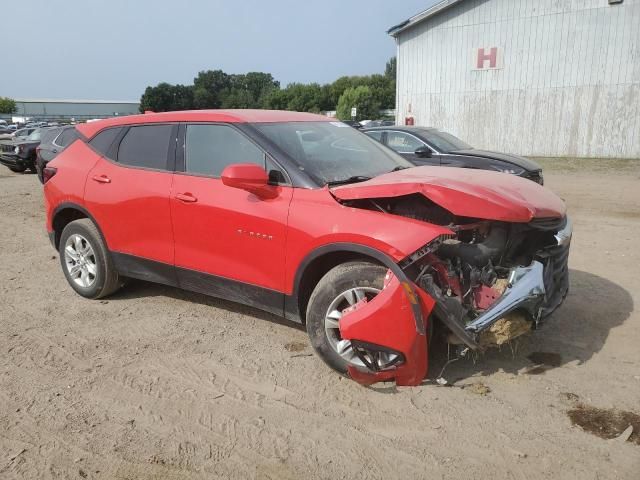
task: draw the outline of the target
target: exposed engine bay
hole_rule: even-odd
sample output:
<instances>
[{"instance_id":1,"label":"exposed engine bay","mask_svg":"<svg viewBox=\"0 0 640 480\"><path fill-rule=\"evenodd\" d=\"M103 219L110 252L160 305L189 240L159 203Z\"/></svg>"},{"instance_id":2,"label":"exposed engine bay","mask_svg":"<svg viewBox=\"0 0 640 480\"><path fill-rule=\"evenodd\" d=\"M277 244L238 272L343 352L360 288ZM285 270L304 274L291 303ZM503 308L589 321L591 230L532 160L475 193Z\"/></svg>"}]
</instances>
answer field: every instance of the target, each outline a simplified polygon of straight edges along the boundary
<instances>
[{"instance_id":1,"label":"exposed engine bay","mask_svg":"<svg viewBox=\"0 0 640 480\"><path fill-rule=\"evenodd\" d=\"M502 344L534 328L562 302L568 291L568 249L571 236L571 225L567 218L535 219L528 223L513 223L456 216L419 193L397 197L353 200L344 202L348 206L380 211L446 227L452 234L441 236L407 257L399 266L415 284L430 295L436 302L433 315L450 329L449 343L464 343L475 350Z\"/></svg>"}]
</instances>

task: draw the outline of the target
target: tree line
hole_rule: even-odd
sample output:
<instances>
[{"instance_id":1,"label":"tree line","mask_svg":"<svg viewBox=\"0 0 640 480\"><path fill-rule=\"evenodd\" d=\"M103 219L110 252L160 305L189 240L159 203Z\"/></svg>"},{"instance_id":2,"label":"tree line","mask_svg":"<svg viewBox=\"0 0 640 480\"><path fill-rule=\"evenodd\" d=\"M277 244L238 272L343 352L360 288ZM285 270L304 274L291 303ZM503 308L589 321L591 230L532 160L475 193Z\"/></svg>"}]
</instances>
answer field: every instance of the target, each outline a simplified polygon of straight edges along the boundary
<instances>
[{"instance_id":1,"label":"tree line","mask_svg":"<svg viewBox=\"0 0 640 480\"><path fill-rule=\"evenodd\" d=\"M10 98L6 97L0 97L0 114L10 114L15 113L16 109L16 104L14 100Z\"/></svg>"},{"instance_id":2,"label":"tree line","mask_svg":"<svg viewBox=\"0 0 640 480\"><path fill-rule=\"evenodd\" d=\"M258 72L251 72L244 74L229 74L219 70L200 71L191 85L174 85L164 82L154 86L148 86L141 97L140 111L152 110L156 112L197 109L246 108L269 109L314 112L337 110L337 116L341 119L351 119L351 107L357 107L357 120L379 118L381 109L395 109L395 93L396 61L394 57L387 62L384 74L377 74L362 76L344 76L329 84L308 83L292 83L283 88L280 84L270 73Z\"/></svg>"}]
</instances>

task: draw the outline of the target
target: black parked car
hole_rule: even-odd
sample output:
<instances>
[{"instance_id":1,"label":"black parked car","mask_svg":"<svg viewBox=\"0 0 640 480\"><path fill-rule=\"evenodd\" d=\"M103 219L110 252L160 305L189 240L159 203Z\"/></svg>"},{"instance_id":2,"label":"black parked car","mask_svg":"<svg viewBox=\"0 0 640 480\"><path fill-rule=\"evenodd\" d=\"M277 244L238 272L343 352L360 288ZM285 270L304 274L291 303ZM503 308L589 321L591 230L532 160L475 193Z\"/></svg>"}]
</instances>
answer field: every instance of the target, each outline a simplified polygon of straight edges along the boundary
<instances>
[{"instance_id":1,"label":"black parked car","mask_svg":"<svg viewBox=\"0 0 640 480\"><path fill-rule=\"evenodd\" d=\"M393 120L373 120L371 121L365 125L365 128L369 128L387 126L395 126L395 121Z\"/></svg>"},{"instance_id":2,"label":"black parked car","mask_svg":"<svg viewBox=\"0 0 640 480\"><path fill-rule=\"evenodd\" d=\"M352 127L357 129L361 129L362 127L362 125L358 122L354 120L342 120L342 123L344 123Z\"/></svg>"},{"instance_id":3,"label":"black parked car","mask_svg":"<svg viewBox=\"0 0 640 480\"><path fill-rule=\"evenodd\" d=\"M29 136L9 141L0 142L0 163L6 166L13 172L23 172L28 169L35 172L35 167L36 149L40 143L42 133L44 129L35 129Z\"/></svg>"},{"instance_id":4,"label":"black parked car","mask_svg":"<svg viewBox=\"0 0 640 480\"><path fill-rule=\"evenodd\" d=\"M524 177L543 185L543 179L541 166L530 159L515 155L476 149L467 144L453 135L433 128L423 127L397 126L390 127L365 128L361 131L391 148L415 165L432 165L471 168L500 171Z\"/></svg>"},{"instance_id":5,"label":"black parked car","mask_svg":"<svg viewBox=\"0 0 640 480\"><path fill-rule=\"evenodd\" d=\"M40 181L43 182L43 171L47 164L51 161L76 139L78 138L78 133L73 125L59 127L49 128L43 131L40 144L36 151L35 167Z\"/></svg>"}]
</instances>

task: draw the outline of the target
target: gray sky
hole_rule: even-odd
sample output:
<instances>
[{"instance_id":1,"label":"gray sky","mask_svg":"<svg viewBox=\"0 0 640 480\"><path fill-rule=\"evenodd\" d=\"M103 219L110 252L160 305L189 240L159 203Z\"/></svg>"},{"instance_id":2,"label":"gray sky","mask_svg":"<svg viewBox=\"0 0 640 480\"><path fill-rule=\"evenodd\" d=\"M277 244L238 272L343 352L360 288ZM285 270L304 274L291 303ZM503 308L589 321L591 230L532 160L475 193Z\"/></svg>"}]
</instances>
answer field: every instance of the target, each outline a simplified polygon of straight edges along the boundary
<instances>
[{"instance_id":1,"label":"gray sky","mask_svg":"<svg viewBox=\"0 0 640 480\"><path fill-rule=\"evenodd\" d=\"M395 41L385 33L388 28L433 4L436 0L246 0L242 1L202 0L30 0L2 2L0 36L11 47L2 49L2 71L0 75L0 96L39 98L56 98L137 100L147 85L162 82L190 84L199 70L221 69L229 73L256 71L270 72L283 85L292 82L330 82L342 75L382 73L387 60L395 54ZM15 66L15 75L9 68Z\"/></svg>"}]
</instances>

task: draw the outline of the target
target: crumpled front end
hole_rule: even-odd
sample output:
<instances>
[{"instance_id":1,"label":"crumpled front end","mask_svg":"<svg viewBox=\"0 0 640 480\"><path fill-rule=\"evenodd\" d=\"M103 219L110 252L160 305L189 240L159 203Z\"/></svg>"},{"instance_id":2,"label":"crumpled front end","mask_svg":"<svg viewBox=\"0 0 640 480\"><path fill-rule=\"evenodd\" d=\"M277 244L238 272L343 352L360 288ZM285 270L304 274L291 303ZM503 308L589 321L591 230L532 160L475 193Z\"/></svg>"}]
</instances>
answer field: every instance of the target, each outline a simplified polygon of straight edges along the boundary
<instances>
[{"instance_id":1,"label":"crumpled front end","mask_svg":"<svg viewBox=\"0 0 640 480\"><path fill-rule=\"evenodd\" d=\"M398 385L419 385L427 374L427 322L437 319L447 328L449 343L461 344L477 351L507 342L539 326L563 301L569 290L568 256L572 232L571 222L567 217L535 219L527 223L514 223L450 216L431 204L428 221L447 226L452 233L437 238L397 264L406 278L400 280L390 273L384 289L375 299L353 306L342 318L340 328L342 338L349 340L361 361L359 365L348 368L352 378L365 385L394 378ZM412 218L420 218L418 209L395 206L387 206L392 213L410 211ZM421 317L418 321L412 306L417 301Z\"/></svg>"}]
</instances>

